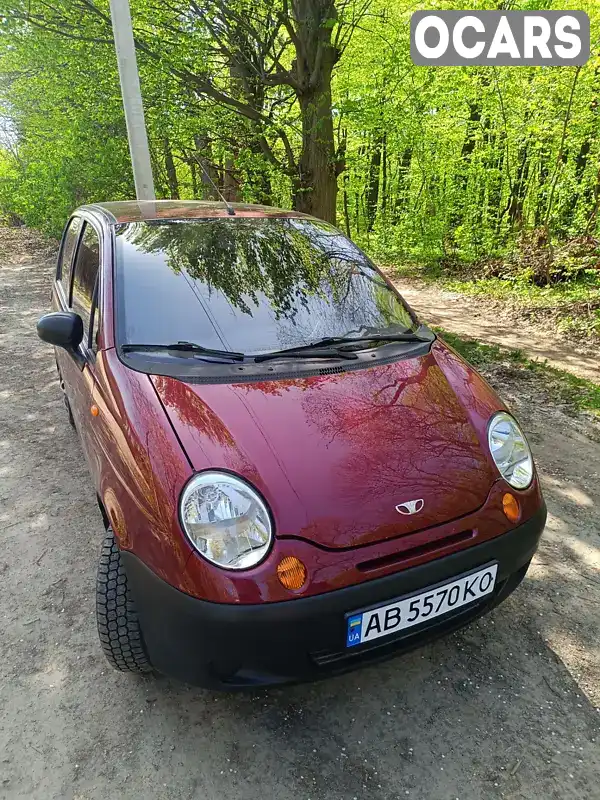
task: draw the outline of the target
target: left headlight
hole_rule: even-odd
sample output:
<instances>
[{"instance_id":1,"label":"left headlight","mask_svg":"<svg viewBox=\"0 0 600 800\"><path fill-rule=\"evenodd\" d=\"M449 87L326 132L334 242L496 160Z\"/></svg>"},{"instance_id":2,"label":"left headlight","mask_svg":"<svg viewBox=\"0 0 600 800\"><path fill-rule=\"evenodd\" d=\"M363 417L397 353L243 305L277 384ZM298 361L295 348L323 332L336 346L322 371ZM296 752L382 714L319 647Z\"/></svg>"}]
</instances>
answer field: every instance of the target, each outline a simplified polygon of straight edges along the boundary
<instances>
[{"instance_id":1,"label":"left headlight","mask_svg":"<svg viewBox=\"0 0 600 800\"><path fill-rule=\"evenodd\" d=\"M197 474L189 482L182 493L180 501L180 517L183 528L195 549L207 560L225 569L240 570L255 566L267 556L272 540L273 532L269 513L265 503L255 490L244 481L227 473L212 471Z\"/></svg>"},{"instance_id":2,"label":"left headlight","mask_svg":"<svg viewBox=\"0 0 600 800\"><path fill-rule=\"evenodd\" d=\"M488 441L491 454L500 473L511 486L518 489L525 489L532 483L534 472L534 466L531 452L525 437L517 423L512 416L505 412L499 412L493 416L489 423L488 434Z\"/></svg>"}]
</instances>

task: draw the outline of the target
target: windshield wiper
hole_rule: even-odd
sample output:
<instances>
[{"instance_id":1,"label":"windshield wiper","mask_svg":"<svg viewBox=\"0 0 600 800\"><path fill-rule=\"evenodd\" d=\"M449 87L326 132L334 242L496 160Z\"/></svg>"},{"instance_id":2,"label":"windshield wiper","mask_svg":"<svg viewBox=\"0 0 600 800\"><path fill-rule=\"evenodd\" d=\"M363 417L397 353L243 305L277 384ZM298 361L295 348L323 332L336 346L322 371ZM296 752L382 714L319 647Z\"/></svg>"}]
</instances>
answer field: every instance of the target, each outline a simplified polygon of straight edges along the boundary
<instances>
[{"instance_id":1,"label":"windshield wiper","mask_svg":"<svg viewBox=\"0 0 600 800\"><path fill-rule=\"evenodd\" d=\"M171 344L136 344L130 343L124 344L121 348L123 352L142 351L163 351L186 352L195 354L202 356L225 359L226 358L232 361L243 361L245 357L243 353L207 348L203 346L192 342L183 341L179 341Z\"/></svg>"},{"instance_id":2,"label":"windshield wiper","mask_svg":"<svg viewBox=\"0 0 600 800\"><path fill-rule=\"evenodd\" d=\"M358 359L358 355L355 353L343 351L336 348L327 348L309 346L293 348L286 350L276 351L255 356L254 360L256 364L270 360L292 358L313 358L332 359L337 358L349 360Z\"/></svg>"},{"instance_id":3,"label":"windshield wiper","mask_svg":"<svg viewBox=\"0 0 600 800\"><path fill-rule=\"evenodd\" d=\"M339 337L329 337L313 343L309 346L316 347L334 345L338 346L343 345L364 344L370 342L418 342L429 343L433 340L429 337L422 336L417 333L408 332L406 333L390 334L380 333L361 335L356 337L347 336Z\"/></svg>"},{"instance_id":4,"label":"windshield wiper","mask_svg":"<svg viewBox=\"0 0 600 800\"><path fill-rule=\"evenodd\" d=\"M256 363L274 359L287 357L294 358L333 358L354 359L359 358L357 354L348 349L352 345L363 345L374 342L417 342L430 343L433 339L411 332L392 334L378 333L355 336L328 337L306 345L257 356L253 357Z\"/></svg>"}]
</instances>

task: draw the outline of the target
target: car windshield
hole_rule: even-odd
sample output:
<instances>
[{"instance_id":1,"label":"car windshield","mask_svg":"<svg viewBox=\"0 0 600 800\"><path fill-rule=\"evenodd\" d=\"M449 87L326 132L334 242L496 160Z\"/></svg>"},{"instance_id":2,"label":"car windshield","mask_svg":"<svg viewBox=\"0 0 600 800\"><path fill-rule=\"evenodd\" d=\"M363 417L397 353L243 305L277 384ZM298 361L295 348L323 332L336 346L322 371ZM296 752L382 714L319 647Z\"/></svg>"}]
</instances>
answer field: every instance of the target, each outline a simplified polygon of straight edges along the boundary
<instances>
[{"instance_id":1,"label":"car windshield","mask_svg":"<svg viewBox=\"0 0 600 800\"><path fill-rule=\"evenodd\" d=\"M117 335L120 344L168 345L180 342L192 342L203 347L255 355L309 345L325 338L415 331L419 324L397 293L390 288L360 249L329 224L301 218L220 218L207 220L134 222L116 227L117 259Z\"/></svg>"}]
</instances>

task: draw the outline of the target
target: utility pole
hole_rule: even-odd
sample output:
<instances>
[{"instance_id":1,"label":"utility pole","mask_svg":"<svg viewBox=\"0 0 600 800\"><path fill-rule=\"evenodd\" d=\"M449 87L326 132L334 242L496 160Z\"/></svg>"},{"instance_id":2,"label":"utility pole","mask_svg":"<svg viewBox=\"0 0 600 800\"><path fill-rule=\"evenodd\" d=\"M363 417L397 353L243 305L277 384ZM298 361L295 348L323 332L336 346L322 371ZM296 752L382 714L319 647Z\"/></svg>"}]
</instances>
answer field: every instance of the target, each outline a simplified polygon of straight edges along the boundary
<instances>
[{"instance_id":1,"label":"utility pole","mask_svg":"<svg viewBox=\"0 0 600 800\"><path fill-rule=\"evenodd\" d=\"M129 0L110 0L110 7L123 103L137 200L155 200L153 177L137 64L130 11Z\"/></svg>"}]
</instances>

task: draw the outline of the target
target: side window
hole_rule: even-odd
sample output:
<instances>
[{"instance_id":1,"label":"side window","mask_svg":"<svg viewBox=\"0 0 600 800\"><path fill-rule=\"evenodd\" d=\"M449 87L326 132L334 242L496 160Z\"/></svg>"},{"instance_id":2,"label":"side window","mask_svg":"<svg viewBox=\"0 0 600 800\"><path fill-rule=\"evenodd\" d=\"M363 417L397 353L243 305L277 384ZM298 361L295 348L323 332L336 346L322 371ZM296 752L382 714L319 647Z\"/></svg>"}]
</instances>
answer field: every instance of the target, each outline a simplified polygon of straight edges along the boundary
<instances>
[{"instance_id":1,"label":"side window","mask_svg":"<svg viewBox=\"0 0 600 800\"><path fill-rule=\"evenodd\" d=\"M99 266L99 241L98 236L93 227L86 222L78 249L73 269L73 275L71 295L71 308L80 315L83 321L85 332L89 331L92 305Z\"/></svg>"},{"instance_id":2,"label":"side window","mask_svg":"<svg viewBox=\"0 0 600 800\"><path fill-rule=\"evenodd\" d=\"M63 246L59 258L57 269L57 280L59 280L63 288L66 298L69 298L69 289L71 277L71 273L72 261L75 248L82 221L81 218L75 217L69 223L64 235Z\"/></svg>"}]
</instances>

